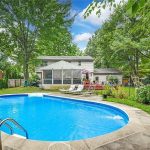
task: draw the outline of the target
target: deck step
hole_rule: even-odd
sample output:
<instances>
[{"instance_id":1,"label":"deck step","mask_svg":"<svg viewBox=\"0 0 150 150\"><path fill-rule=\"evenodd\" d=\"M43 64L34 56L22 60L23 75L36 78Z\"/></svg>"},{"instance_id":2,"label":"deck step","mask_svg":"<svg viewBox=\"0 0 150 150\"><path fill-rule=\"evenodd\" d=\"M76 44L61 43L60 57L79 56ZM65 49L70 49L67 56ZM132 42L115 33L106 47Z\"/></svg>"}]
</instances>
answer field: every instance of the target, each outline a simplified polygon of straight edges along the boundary
<instances>
[{"instance_id":1,"label":"deck step","mask_svg":"<svg viewBox=\"0 0 150 150\"><path fill-rule=\"evenodd\" d=\"M23 135L13 134L13 136L20 138L26 139L26 137L22 136Z\"/></svg>"}]
</instances>

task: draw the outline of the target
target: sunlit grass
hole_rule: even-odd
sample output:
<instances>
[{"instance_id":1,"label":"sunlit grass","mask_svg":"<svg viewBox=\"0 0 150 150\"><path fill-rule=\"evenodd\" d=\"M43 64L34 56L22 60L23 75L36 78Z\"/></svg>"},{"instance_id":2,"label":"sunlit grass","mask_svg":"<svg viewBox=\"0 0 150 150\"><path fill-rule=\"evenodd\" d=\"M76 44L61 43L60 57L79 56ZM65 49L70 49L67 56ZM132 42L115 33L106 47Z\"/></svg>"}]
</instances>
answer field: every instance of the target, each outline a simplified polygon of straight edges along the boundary
<instances>
[{"instance_id":1,"label":"sunlit grass","mask_svg":"<svg viewBox=\"0 0 150 150\"><path fill-rule=\"evenodd\" d=\"M129 99L125 99L111 98L107 98L106 101L118 103L127 105L141 109L146 112L150 114L150 105L143 104L138 102L134 100Z\"/></svg>"},{"instance_id":2,"label":"sunlit grass","mask_svg":"<svg viewBox=\"0 0 150 150\"><path fill-rule=\"evenodd\" d=\"M0 89L0 94L10 94L23 93L27 93L40 92L45 92L45 90L43 90L37 87L18 87L14 88L2 89Z\"/></svg>"}]
</instances>

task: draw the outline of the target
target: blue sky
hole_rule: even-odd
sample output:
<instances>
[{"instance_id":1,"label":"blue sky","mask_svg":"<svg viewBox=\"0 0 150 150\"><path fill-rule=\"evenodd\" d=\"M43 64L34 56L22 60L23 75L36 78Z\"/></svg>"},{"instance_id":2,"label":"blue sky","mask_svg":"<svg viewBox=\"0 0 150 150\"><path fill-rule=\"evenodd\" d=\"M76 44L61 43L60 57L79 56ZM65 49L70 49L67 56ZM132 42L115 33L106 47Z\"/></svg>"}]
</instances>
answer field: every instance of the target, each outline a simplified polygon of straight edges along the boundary
<instances>
[{"instance_id":1,"label":"blue sky","mask_svg":"<svg viewBox=\"0 0 150 150\"><path fill-rule=\"evenodd\" d=\"M110 8L101 9L101 15L99 18L96 14L96 10L86 19L83 18L83 15L85 11L88 6L92 1L93 0L72 0L72 8L71 10L72 14L79 14L76 17L74 22L70 30L73 37L73 42L82 50L84 50L85 49L87 44L89 40L92 36L95 31L99 28L100 28L104 21L109 18L109 17L112 12L113 11L108 9ZM121 0L117 0L115 1L119 1Z\"/></svg>"},{"instance_id":2,"label":"blue sky","mask_svg":"<svg viewBox=\"0 0 150 150\"><path fill-rule=\"evenodd\" d=\"M84 34L86 35L85 36L87 35L88 36L86 41L86 39L84 40L85 39L81 40L83 39L77 40L77 39L73 42L76 43L81 50L85 49L86 46L88 41L88 37L92 36L91 35L96 29L96 28L91 25L90 25L87 23L82 23L82 22L78 16L77 16L75 20L75 21L72 26L71 31L71 32L74 40L76 36L77 37L78 37ZM82 12L92 1L93 0L72 0L72 9L73 13L77 13L78 14ZM91 33L91 34L86 34L84 33Z\"/></svg>"}]
</instances>

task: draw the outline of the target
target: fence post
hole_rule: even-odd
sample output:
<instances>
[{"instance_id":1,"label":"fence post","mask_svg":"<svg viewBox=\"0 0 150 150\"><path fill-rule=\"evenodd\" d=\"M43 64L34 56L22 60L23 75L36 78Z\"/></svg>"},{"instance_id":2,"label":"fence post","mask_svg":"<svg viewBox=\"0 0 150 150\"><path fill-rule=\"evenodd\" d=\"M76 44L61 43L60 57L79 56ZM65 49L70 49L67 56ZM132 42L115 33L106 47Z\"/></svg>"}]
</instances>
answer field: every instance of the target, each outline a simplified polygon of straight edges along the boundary
<instances>
[{"instance_id":1,"label":"fence post","mask_svg":"<svg viewBox=\"0 0 150 150\"><path fill-rule=\"evenodd\" d=\"M16 88L16 79L14 79L15 86Z\"/></svg>"}]
</instances>

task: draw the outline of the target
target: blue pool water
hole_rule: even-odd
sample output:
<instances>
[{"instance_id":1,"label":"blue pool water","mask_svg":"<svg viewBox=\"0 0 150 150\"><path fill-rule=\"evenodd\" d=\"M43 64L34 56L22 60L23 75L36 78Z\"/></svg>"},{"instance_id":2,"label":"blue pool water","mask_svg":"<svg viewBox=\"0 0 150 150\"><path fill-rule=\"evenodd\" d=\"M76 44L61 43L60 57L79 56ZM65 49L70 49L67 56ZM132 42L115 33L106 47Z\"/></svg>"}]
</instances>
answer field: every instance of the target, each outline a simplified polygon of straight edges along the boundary
<instances>
[{"instance_id":1,"label":"blue pool water","mask_svg":"<svg viewBox=\"0 0 150 150\"><path fill-rule=\"evenodd\" d=\"M29 95L25 94L23 95L0 96L0 119L4 119L9 117L14 119L18 122L27 130L29 135L29 139L37 140L50 141L66 141L79 140L89 138L106 134L112 132L121 128L128 123L128 116L121 110L117 108L110 106L96 103L92 102L78 101L71 99L52 96L40 95L33 94ZM24 135L25 134L14 126L16 134ZM4 126L0 129L10 134L10 131Z\"/></svg>"}]
</instances>

